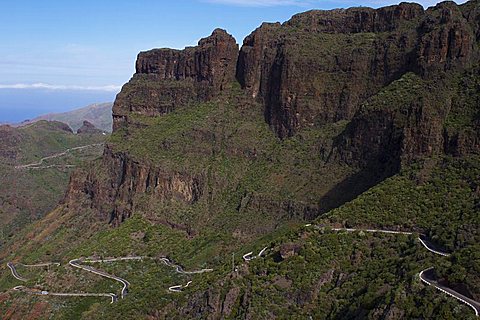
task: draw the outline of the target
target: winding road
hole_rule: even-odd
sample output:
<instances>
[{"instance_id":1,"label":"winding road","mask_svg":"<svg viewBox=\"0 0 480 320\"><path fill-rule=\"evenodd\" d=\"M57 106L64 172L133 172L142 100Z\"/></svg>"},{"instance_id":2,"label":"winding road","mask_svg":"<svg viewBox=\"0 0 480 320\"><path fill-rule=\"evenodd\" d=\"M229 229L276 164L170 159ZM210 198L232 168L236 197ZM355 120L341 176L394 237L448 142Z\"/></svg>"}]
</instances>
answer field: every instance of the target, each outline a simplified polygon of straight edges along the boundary
<instances>
[{"instance_id":1,"label":"winding road","mask_svg":"<svg viewBox=\"0 0 480 320\"><path fill-rule=\"evenodd\" d=\"M18 291L20 291L28 294L39 295L61 296L64 297L108 297L111 299L111 303L113 303L117 301L117 297L115 294L111 293L58 293L34 289L30 289L23 286L17 286L13 288L13 290Z\"/></svg>"},{"instance_id":2,"label":"winding road","mask_svg":"<svg viewBox=\"0 0 480 320\"><path fill-rule=\"evenodd\" d=\"M182 274L199 274L213 271L213 269L203 269L192 271L185 271L182 266L176 264L171 261L167 258L166 257L159 258L159 260L160 260L170 267L175 268L176 272Z\"/></svg>"},{"instance_id":3,"label":"winding road","mask_svg":"<svg viewBox=\"0 0 480 320\"><path fill-rule=\"evenodd\" d=\"M23 165L18 165L13 168L18 169L25 169L29 168L34 169L42 169L60 166L60 165L53 165L45 166L41 167L44 161L64 156L73 151L76 151L96 146L101 146L104 144L102 143L96 143L98 144L93 144L82 146L71 148L68 149L62 152L58 153L45 157L42 158L37 162L32 163ZM69 167L72 165L61 165L63 167Z\"/></svg>"},{"instance_id":4,"label":"winding road","mask_svg":"<svg viewBox=\"0 0 480 320\"><path fill-rule=\"evenodd\" d=\"M424 270L419 273L419 277L422 282L426 284L434 287L440 291L456 299L470 307L474 310L476 316L478 317L480 313L480 303L472 299L467 297L456 291L448 287L444 286L436 281L434 275L434 266ZM359 231L377 233L398 234L411 235L415 233L411 232L395 231L389 230L367 229L341 228L331 228L331 230L336 231L341 231L352 232ZM451 254L442 251L435 247L435 245L430 242L425 235L421 234L418 237L419 242L429 251L435 254L447 257ZM308 224L307 227L312 226L311 224Z\"/></svg>"},{"instance_id":5,"label":"winding road","mask_svg":"<svg viewBox=\"0 0 480 320\"><path fill-rule=\"evenodd\" d=\"M127 294L130 283L125 279L94 268L90 266L82 265L82 263L106 263L120 261L139 261L147 259L160 260L166 265L175 269L177 273L189 275L192 274L199 274L213 271L213 269L203 269L191 271L185 271L182 266L176 264L166 257L155 258L142 256L130 256L126 257L112 258L103 259L83 258L73 259L68 262L70 266L108 278L120 282L122 285L121 296L122 300ZM472 299L465 296L460 293L437 282L434 276L433 267L420 271L419 278L423 283L430 285L465 304L473 309L477 318L480 313L480 303ZM84 297L107 297L111 298L111 303L118 301L117 295L113 293L56 293L27 288L23 286L16 286L14 290L37 295L65 296ZM376 229L336 228L331 228L332 231L359 232L379 233L390 234L412 235L417 233L411 232ZM425 235L420 234L417 239L427 250L435 254L443 256L449 256L450 254L442 251L437 248L429 241ZM19 275L13 263L8 261L7 266L10 270L13 276L18 280L25 282L28 280ZM253 256L253 251L243 255L243 259L247 262L263 255L269 247L264 247L257 256ZM181 292L193 282L189 280L186 285L177 285L169 287L168 290L176 293ZM52 265L60 266L60 263L41 263L32 265L18 264L27 267L44 267ZM308 224L305 227L313 227L320 230L324 227Z\"/></svg>"},{"instance_id":6,"label":"winding road","mask_svg":"<svg viewBox=\"0 0 480 320\"><path fill-rule=\"evenodd\" d=\"M183 285L178 285L169 287L168 290L172 292L182 292L184 288L188 287L192 282L193 281L188 281L186 285L182 286Z\"/></svg>"},{"instance_id":7,"label":"winding road","mask_svg":"<svg viewBox=\"0 0 480 320\"><path fill-rule=\"evenodd\" d=\"M265 247L257 254L259 255L253 256L253 252L250 252L243 255L242 257L246 262L249 261L253 260L253 259L261 257L266 251L268 248L269 247Z\"/></svg>"},{"instance_id":8,"label":"winding road","mask_svg":"<svg viewBox=\"0 0 480 320\"><path fill-rule=\"evenodd\" d=\"M429 251L435 254L447 257L451 255L450 254L436 249L434 245L430 242L428 240L425 235L420 235L418 238L418 239L423 246Z\"/></svg>"},{"instance_id":9,"label":"winding road","mask_svg":"<svg viewBox=\"0 0 480 320\"><path fill-rule=\"evenodd\" d=\"M114 258L104 259L95 259L89 258L83 259L83 262L90 263L105 263L121 261L141 260L143 260L148 257L138 256L131 256L127 257Z\"/></svg>"},{"instance_id":10,"label":"winding road","mask_svg":"<svg viewBox=\"0 0 480 320\"><path fill-rule=\"evenodd\" d=\"M130 257L125 257L102 259L94 259L90 258L82 259L74 259L69 262L70 265L98 275L112 279L122 283L123 287L121 293L122 300L128 292L128 287L130 284L127 280L107 273L103 271L95 269L93 267L81 265L80 262L91 263L104 263L120 261L130 261L135 260L139 261L147 259L151 259L156 260L156 258L141 256L128 256ZM185 271L182 266L174 263L166 257L157 258L168 266L174 268L177 273L184 274L199 274L213 271L213 269L203 269L192 271ZM190 286L191 280L185 286L179 285L169 287L169 291L176 292L181 292L183 288Z\"/></svg>"},{"instance_id":11,"label":"winding road","mask_svg":"<svg viewBox=\"0 0 480 320\"><path fill-rule=\"evenodd\" d=\"M435 280L435 276L433 270L435 269L432 267L427 269L420 272L419 276L422 282L426 283L428 285L432 286L441 291L467 305L473 309L478 318L480 311L480 303L472 299L467 297L448 287L442 285Z\"/></svg>"},{"instance_id":12,"label":"winding road","mask_svg":"<svg viewBox=\"0 0 480 320\"><path fill-rule=\"evenodd\" d=\"M131 284L126 280L121 278L114 275L112 275L100 270L98 270L90 266L85 266L80 263L84 261L80 259L74 259L69 261L69 265L101 276L120 282L123 286L121 292L121 296L122 300L127 294L128 292L128 286Z\"/></svg>"},{"instance_id":13,"label":"winding road","mask_svg":"<svg viewBox=\"0 0 480 320\"><path fill-rule=\"evenodd\" d=\"M201 274L201 273L213 271L213 269L203 269L191 271L185 271L182 266L174 263L166 257L156 258L141 256L127 256L129 257L109 258L105 259L83 258L74 259L70 260L68 264L73 267L120 282L122 284L121 297L123 300L128 292L128 288L130 284L127 280L100 270L96 269L91 266L83 265L83 263L107 263L119 261L139 261L147 259L159 260L168 266L174 268L177 273L184 274ZM13 290L35 295L46 295L72 297L107 297L111 298L111 303L118 301L117 295L113 293L57 293L44 290L32 289L27 288L24 286L15 286ZM10 270L13 276L18 280L25 282L28 280L20 276L12 262L8 262L7 266ZM189 280L186 285L177 285L167 288L171 292L181 292L193 282ZM26 267L45 267L53 265L60 266L60 263L55 262L53 263L43 263L30 265L22 264L17 264Z\"/></svg>"},{"instance_id":14,"label":"winding road","mask_svg":"<svg viewBox=\"0 0 480 320\"><path fill-rule=\"evenodd\" d=\"M11 271L12 275L17 279L24 282L28 281L28 280L20 276L17 271L15 266L12 262L8 262L7 265L7 266ZM18 263L18 265L22 265L21 266L30 268L31 267L48 267L52 265L59 266L60 266L60 263L55 262L52 262L48 263L43 263L30 265L26 264Z\"/></svg>"},{"instance_id":15,"label":"winding road","mask_svg":"<svg viewBox=\"0 0 480 320\"><path fill-rule=\"evenodd\" d=\"M16 265L21 265L21 266L30 268L33 267L48 267L53 265L54 266L60 266L61 264L57 262L49 262L47 263L31 264L27 264L19 263Z\"/></svg>"},{"instance_id":16,"label":"winding road","mask_svg":"<svg viewBox=\"0 0 480 320\"><path fill-rule=\"evenodd\" d=\"M340 231L353 232L360 231L372 233L376 233L395 234L399 234L408 235L415 234L412 232L396 231L392 230L372 229L363 229L345 228L331 228L332 231Z\"/></svg>"},{"instance_id":17,"label":"winding road","mask_svg":"<svg viewBox=\"0 0 480 320\"><path fill-rule=\"evenodd\" d=\"M14 264L12 262L8 262L7 265L8 268L10 269L13 276L15 278L20 281L25 282L29 281L28 280L20 276L17 271Z\"/></svg>"},{"instance_id":18,"label":"winding road","mask_svg":"<svg viewBox=\"0 0 480 320\"><path fill-rule=\"evenodd\" d=\"M34 170L46 169L53 168L74 168L77 166L75 165L63 165L53 164L55 165L39 166L29 167L29 169Z\"/></svg>"}]
</instances>

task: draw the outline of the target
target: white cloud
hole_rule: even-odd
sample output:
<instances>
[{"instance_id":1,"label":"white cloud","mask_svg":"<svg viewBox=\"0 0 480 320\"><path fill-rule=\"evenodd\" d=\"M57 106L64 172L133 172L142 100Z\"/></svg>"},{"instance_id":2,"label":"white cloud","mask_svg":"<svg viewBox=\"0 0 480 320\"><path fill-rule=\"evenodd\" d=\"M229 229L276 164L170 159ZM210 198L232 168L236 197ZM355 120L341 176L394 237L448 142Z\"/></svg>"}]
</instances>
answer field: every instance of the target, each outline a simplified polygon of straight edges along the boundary
<instances>
[{"instance_id":1,"label":"white cloud","mask_svg":"<svg viewBox=\"0 0 480 320\"><path fill-rule=\"evenodd\" d=\"M19 84L0 84L0 89L35 89L58 90L68 90L91 91L99 91L116 92L120 91L121 87L116 85L96 86L90 86L68 85L55 85L42 83L26 84L21 83Z\"/></svg>"}]
</instances>

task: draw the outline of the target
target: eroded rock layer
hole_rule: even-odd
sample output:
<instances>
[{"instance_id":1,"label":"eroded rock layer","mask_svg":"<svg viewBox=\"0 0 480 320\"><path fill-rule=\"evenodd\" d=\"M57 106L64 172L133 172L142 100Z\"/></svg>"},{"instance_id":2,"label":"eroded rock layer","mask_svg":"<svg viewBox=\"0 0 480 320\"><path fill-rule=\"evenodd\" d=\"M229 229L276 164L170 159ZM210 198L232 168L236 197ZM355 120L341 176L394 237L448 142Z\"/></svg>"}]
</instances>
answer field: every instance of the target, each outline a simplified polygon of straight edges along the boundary
<instances>
[{"instance_id":1,"label":"eroded rock layer","mask_svg":"<svg viewBox=\"0 0 480 320\"><path fill-rule=\"evenodd\" d=\"M104 218L116 224L130 216L137 206L139 195L148 193L150 199L191 205L204 198L203 204L212 212L224 210L214 200L212 186L222 191L226 188L236 195L246 188L238 181L228 183L210 173L210 165L219 159L232 166L239 161L271 170L268 181L285 187L290 200L279 200L281 187L266 195L256 189L254 197L245 191L238 203L239 213L248 205L259 210L268 202L269 211L287 216L313 219L319 214L348 201L382 179L398 172L402 166L421 158L447 154L456 156L479 153L478 83L479 31L479 3L473 1L459 6L452 2L444 2L425 10L419 4L405 3L378 9L360 8L325 11L314 10L296 15L284 23L265 23L245 39L240 51L234 38L220 28L194 46L182 50L156 49L138 54L135 74L118 95L113 108L114 137L122 137L107 147L102 160L103 176L95 172L81 173L73 176L67 200L80 195L88 197ZM145 139L131 133L146 127L164 125L152 120L175 111L186 112L207 101L225 105L234 104L238 115L253 107L276 135L276 146L256 143L261 140L249 126L253 123L232 123L220 130L232 115L219 115L213 120L204 114L203 121L212 121L209 126L191 128L187 131L177 127L171 129L172 138L156 131L159 140ZM295 137L310 147L285 151L286 162L295 167L304 165L297 157L320 160L316 174L321 175L329 164L341 173L336 178L342 181L317 181L318 192L303 191L307 196L297 199L291 195L289 181L299 181L298 190L309 183L297 177L303 175L294 170L274 173L275 165L282 162L272 156L273 148L288 148L281 143ZM127 148L117 148L123 139L136 139L151 143L143 149L156 148L155 162L129 153ZM188 163L180 170L174 170L164 161L177 151ZM334 139L322 131L331 126L341 127L343 122L344 128ZM196 171L189 169L196 162L204 164L204 170ZM224 99L237 89L237 100ZM343 165L361 171L350 175ZM248 154L239 155L237 150L248 150ZM174 141L181 141L182 146L173 146ZM250 145L242 145L243 141L251 141ZM192 123L192 119L182 119L187 123Z\"/></svg>"},{"instance_id":2,"label":"eroded rock layer","mask_svg":"<svg viewBox=\"0 0 480 320\"><path fill-rule=\"evenodd\" d=\"M197 47L190 47L183 50L163 49L156 49L138 54L136 65L136 72L130 82L125 85L117 97L113 107L114 130L127 126L130 120L127 115L134 114L149 116L157 116L168 113L180 106L184 106L191 102L207 101L218 95L233 82L235 74L235 69L238 53L238 45L233 37L221 29L215 29L211 36L200 40Z\"/></svg>"}]
</instances>

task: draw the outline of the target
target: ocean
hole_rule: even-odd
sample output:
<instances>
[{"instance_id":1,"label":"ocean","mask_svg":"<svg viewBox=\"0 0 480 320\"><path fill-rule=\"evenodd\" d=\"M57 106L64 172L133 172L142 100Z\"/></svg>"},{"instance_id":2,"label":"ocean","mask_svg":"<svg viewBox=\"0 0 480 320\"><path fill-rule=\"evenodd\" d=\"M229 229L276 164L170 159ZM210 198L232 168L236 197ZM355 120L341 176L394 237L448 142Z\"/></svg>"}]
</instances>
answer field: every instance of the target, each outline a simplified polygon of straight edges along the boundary
<instances>
[{"instance_id":1,"label":"ocean","mask_svg":"<svg viewBox=\"0 0 480 320\"><path fill-rule=\"evenodd\" d=\"M43 114L50 113L62 112L71 110L86 106L94 103L103 102L114 101L116 93L112 92L100 91L61 90L23 89L0 89L0 123L17 123Z\"/></svg>"}]
</instances>

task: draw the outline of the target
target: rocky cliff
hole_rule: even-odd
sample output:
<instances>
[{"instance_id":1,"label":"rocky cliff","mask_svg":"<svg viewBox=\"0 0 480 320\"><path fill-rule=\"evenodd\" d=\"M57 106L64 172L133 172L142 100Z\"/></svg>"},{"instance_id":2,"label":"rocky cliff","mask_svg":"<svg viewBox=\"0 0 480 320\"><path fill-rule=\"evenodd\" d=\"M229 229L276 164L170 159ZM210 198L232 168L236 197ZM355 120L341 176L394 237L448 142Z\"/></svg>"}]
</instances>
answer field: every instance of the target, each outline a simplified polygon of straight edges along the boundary
<instances>
[{"instance_id":1,"label":"rocky cliff","mask_svg":"<svg viewBox=\"0 0 480 320\"><path fill-rule=\"evenodd\" d=\"M404 165L421 158L444 154L463 155L479 152L478 117L476 94L478 90L479 24L478 1L459 6L452 2L444 2L425 10L418 4L404 3L379 9L359 8L326 11L314 10L296 15L284 23L265 23L245 39L240 51L234 38L220 28L194 46L182 50L156 49L138 54L135 74L118 95L113 108L114 138L104 151L101 176L95 170L73 176L67 200L73 202L76 195L86 195L105 219L118 224L138 209L143 195L162 206L201 207L214 216L229 206L240 212L249 211L260 212L266 207L284 217L310 219L353 198L382 179L396 173ZM265 133L260 122L266 122L277 139ZM235 169L236 178L217 175ZM235 194L217 201L214 197L224 193ZM173 222L163 215L169 224L181 225L181 218Z\"/></svg>"},{"instance_id":2,"label":"rocky cliff","mask_svg":"<svg viewBox=\"0 0 480 320\"><path fill-rule=\"evenodd\" d=\"M106 145L101 166L104 170L100 175L98 171L88 171L86 176L83 172L78 171L72 175L66 199L67 203L73 203L77 200L86 196L91 202L91 206L97 209L100 218L114 225L118 225L131 215L138 206L137 202L139 195L149 193L151 197L155 198L162 202L177 201L187 204L194 204L202 194L204 182L202 176L192 176L182 172L165 171L158 167L147 163L140 163L130 158L125 153L115 153ZM177 228L186 229L180 225L176 225Z\"/></svg>"},{"instance_id":3,"label":"rocky cliff","mask_svg":"<svg viewBox=\"0 0 480 320\"><path fill-rule=\"evenodd\" d=\"M125 85L115 101L113 108L114 130L127 125L129 121L128 114L137 114L149 116L157 116L168 113L180 106L184 106L191 102L207 101L218 95L230 85L234 79L235 69L238 53L238 45L233 37L221 29L215 29L211 36L200 40L198 46L186 48L184 50L158 49L140 53L137 58L135 74L129 83Z\"/></svg>"},{"instance_id":4,"label":"rocky cliff","mask_svg":"<svg viewBox=\"0 0 480 320\"><path fill-rule=\"evenodd\" d=\"M235 39L223 30L216 29L210 37L200 40L197 46L182 50L158 49L140 53L136 63L136 73L117 98L114 108L115 129L126 123L127 113L155 116L167 113L178 107L194 101L206 101L216 96L236 78L252 97L260 100L264 106L265 120L280 137L288 137L303 128L352 118L364 101L378 92L382 88L407 72L413 72L424 77L433 76L436 72L468 67L478 59L478 9L473 2L458 7L454 2L444 2L425 11L419 4L407 3L377 9L365 8L340 9L327 11L315 10L296 15L283 24L265 23L245 39L239 54Z\"/></svg>"},{"instance_id":5,"label":"rocky cliff","mask_svg":"<svg viewBox=\"0 0 480 320\"><path fill-rule=\"evenodd\" d=\"M77 134L101 134L104 132L101 130L96 128L93 124L86 120L84 120L81 127L77 130Z\"/></svg>"},{"instance_id":6,"label":"rocky cliff","mask_svg":"<svg viewBox=\"0 0 480 320\"><path fill-rule=\"evenodd\" d=\"M12 235L12 245L0 252L7 261L52 261L79 256L119 257L130 256L167 257L187 270L210 268L216 271L177 278L174 269L145 259L117 272L131 283L129 295L115 306L92 299L85 303L67 303L55 309L84 318L116 318L121 308L123 318L257 318L275 319L293 315L301 318L370 319L408 319L465 318L474 313L447 296L440 299L438 293L411 277L431 265L452 285L476 298L480 294L478 273L480 186L480 128L479 1L458 5L448 1L426 10L411 2L379 9L361 8L301 13L282 24L264 24L246 38L240 52L234 39L223 30L216 30L195 47L180 50L158 49L138 54L136 73L117 96L114 109L115 129L105 145L102 157L72 173L63 206L20 236ZM452 256L436 258L410 237L356 232L333 232L321 225L358 228L421 232ZM78 271L68 270L59 277L49 276L45 288L62 288L61 292L77 292ZM94 278L82 284L85 292L96 292L106 284ZM31 296L17 293L12 305L29 309ZM167 287L187 283L187 278L194 281L180 293L170 293ZM249 252L255 254L266 247L265 255L246 262L241 256ZM0 155L18 160L9 143ZM0 128L0 138L18 139L6 128ZM11 280L2 280L6 295L11 295Z\"/></svg>"},{"instance_id":7,"label":"rocky cliff","mask_svg":"<svg viewBox=\"0 0 480 320\"><path fill-rule=\"evenodd\" d=\"M383 87L409 71L428 76L435 71L468 66L478 57L475 35L478 31L474 17L464 15L467 6L461 7L452 2L445 2L425 11L418 4L408 3L377 9L357 8L328 11L311 11L297 15L284 24L264 24L245 39L240 53L237 77L244 88L254 97L261 99L265 106L265 118L280 137L291 136L300 129L318 124L352 118L362 102L379 91Z\"/></svg>"},{"instance_id":8,"label":"rocky cliff","mask_svg":"<svg viewBox=\"0 0 480 320\"><path fill-rule=\"evenodd\" d=\"M398 172L402 166L407 166L413 162L425 158L444 155L461 156L476 155L480 154L479 141L479 132L478 93L480 89L480 75L478 67L465 69L463 68L442 72L440 77L423 78L412 73L407 74L383 89L375 96L367 100L360 108L342 134L337 137L332 152L332 161L343 161L382 172L386 176L392 175Z\"/></svg>"}]
</instances>

